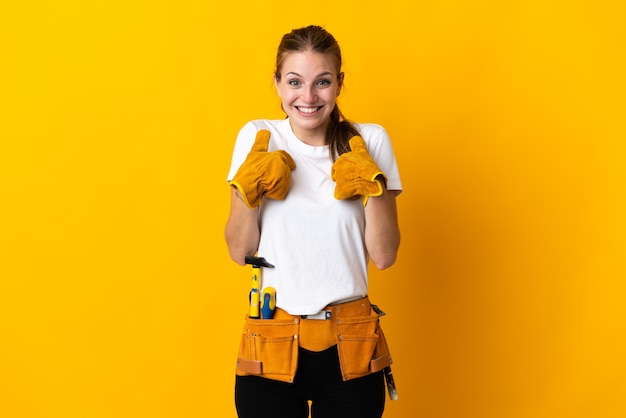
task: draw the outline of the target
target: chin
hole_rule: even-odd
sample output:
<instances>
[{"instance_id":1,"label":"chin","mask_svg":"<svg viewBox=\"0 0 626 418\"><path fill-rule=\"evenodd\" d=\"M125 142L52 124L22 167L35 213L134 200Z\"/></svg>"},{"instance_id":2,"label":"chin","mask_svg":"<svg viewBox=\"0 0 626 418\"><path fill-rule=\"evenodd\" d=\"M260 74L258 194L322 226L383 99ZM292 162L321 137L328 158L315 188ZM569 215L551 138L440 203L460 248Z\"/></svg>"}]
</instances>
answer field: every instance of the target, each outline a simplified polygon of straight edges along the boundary
<instances>
[{"instance_id":1,"label":"chin","mask_svg":"<svg viewBox=\"0 0 626 418\"><path fill-rule=\"evenodd\" d=\"M317 130L326 126L324 122L316 120L317 121L303 120L305 121L300 120L297 120L296 123L297 126L304 130Z\"/></svg>"}]
</instances>

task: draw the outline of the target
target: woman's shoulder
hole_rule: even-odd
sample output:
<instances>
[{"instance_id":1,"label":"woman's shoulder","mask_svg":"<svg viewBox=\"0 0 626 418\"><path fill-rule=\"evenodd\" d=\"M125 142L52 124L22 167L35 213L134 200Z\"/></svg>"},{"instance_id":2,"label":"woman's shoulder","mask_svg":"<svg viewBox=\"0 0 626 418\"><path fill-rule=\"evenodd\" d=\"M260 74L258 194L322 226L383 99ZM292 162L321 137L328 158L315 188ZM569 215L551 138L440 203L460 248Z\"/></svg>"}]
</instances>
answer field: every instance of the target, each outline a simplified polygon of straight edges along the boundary
<instances>
[{"instance_id":1,"label":"woman's shoulder","mask_svg":"<svg viewBox=\"0 0 626 418\"><path fill-rule=\"evenodd\" d=\"M383 126L376 123L353 123L363 138L366 142L372 140L379 140L382 138L389 138L386 130Z\"/></svg>"},{"instance_id":2,"label":"woman's shoulder","mask_svg":"<svg viewBox=\"0 0 626 418\"><path fill-rule=\"evenodd\" d=\"M270 132L270 148L275 149L282 149L290 137L291 129L287 119L274 120L268 119L257 119L246 122L240 130L237 137L237 143L242 144L242 147L248 149L252 144L254 142L258 132L262 130L266 130Z\"/></svg>"},{"instance_id":3,"label":"woman's shoulder","mask_svg":"<svg viewBox=\"0 0 626 418\"><path fill-rule=\"evenodd\" d=\"M259 130L266 129L271 131L283 129L286 125L288 119L281 119L277 120L269 119L254 119L256 120L251 120L246 123L242 129L249 129L253 128L257 131Z\"/></svg>"}]
</instances>

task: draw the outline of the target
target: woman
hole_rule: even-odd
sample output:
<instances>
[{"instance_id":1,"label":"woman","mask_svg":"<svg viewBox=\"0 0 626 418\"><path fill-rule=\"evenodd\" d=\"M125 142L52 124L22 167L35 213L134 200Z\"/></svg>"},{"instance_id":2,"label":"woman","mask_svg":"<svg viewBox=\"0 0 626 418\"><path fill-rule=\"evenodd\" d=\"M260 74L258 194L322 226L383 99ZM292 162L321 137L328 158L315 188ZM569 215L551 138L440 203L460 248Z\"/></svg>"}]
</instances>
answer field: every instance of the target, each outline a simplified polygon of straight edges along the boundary
<instances>
[{"instance_id":1,"label":"woman","mask_svg":"<svg viewBox=\"0 0 626 418\"><path fill-rule=\"evenodd\" d=\"M367 297L367 266L370 258L378 269L386 269L395 263L400 238L395 199L402 189L395 158L387 132L379 125L351 123L344 119L336 103L344 81L340 48L333 36L319 26L307 26L284 35L278 49L274 79L286 120L257 120L246 123L237 136L228 179L232 188L231 207L225 233L231 259L244 266L246 256L258 255L274 266L262 269L262 287L275 289L276 307L272 319L246 318L238 360L235 395L239 417L308 417L310 400L312 417L381 417L385 401L383 369L392 362L376 314Z\"/></svg>"}]
</instances>

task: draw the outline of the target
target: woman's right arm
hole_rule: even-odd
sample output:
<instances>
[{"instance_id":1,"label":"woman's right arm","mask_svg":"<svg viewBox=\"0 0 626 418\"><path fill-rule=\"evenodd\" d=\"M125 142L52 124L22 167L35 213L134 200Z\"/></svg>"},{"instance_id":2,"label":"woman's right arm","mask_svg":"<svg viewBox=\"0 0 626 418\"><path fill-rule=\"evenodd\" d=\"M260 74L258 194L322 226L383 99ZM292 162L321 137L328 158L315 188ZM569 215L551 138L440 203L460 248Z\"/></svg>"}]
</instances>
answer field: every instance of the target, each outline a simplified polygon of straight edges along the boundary
<instances>
[{"instance_id":1,"label":"woman's right arm","mask_svg":"<svg viewBox=\"0 0 626 418\"><path fill-rule=\"evenodd\" d=\"M260 229L258 219L258 207L251 209L247 207L242 198L238 195L238 191L232 187L231 196L230 214L225 227L225 237L231 259L241 265L245 265L245 256L254 255L258 248L260 237Z\"/></svg>"}]
</instances>

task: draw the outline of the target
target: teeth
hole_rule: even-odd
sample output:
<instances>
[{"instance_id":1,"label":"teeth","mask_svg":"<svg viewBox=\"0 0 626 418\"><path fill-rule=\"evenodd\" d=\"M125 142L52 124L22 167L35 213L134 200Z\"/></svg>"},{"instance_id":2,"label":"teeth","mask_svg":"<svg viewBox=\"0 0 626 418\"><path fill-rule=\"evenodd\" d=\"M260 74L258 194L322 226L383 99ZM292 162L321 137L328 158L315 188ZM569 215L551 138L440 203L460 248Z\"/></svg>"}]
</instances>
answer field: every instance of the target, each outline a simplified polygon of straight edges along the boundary
<instances>
[{"instance_id":1,"label":"teeth","mask_svg":"<svg viewBox=\"0 0 626 418\"><path fill-rule=\"evenodd\" d=\"M318 107L298 107L298 110L304 113L310 114L315 112L320 108Z\"/></svg>"}]
</instances>

